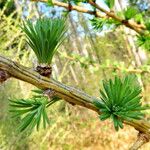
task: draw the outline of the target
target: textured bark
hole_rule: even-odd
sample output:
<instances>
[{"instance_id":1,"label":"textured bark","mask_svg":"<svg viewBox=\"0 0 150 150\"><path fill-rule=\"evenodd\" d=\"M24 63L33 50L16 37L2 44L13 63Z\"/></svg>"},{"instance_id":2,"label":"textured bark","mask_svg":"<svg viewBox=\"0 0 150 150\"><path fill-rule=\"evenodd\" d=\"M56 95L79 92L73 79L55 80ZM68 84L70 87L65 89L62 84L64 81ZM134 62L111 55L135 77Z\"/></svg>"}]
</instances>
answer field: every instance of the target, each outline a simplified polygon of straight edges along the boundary
<instances>
[{"instance_id":1,"label":"textured bark","mask_svg":"<svg viewBox=\"0 0 150 150\"><path fill-rule=\"evenodd\" d=\"M129 150L137 150L143 145L148 142L149 142L149 138L146 134L140 133L139 132L138 137L136 141L133 145Z\"/></svg>"},{"instance_id":2,"label":"textured bark","mask_svg":"<svg viewBox=\"0 0 150 150\"><path fill-rule=\"evenodd\" d=\"M90 96L83 92L79 90L69 86L63 84L53 79L50 79L40 75L38 73L31 69L25 67L2 56L0 56L0 69L4 70L5 71L13 77L18 79L29 83L41 89L50 89L55 90L55 91L57 95L58 96L64 99L69 102L86 107L93 110L98 112L98 111L94 105L93 106L92 102L95 97Z\"/></svg>"},{"instance_id":3,"label":"textured bark","mask_svg":"<svg viewBox=\"0 0 150 150\"><path fill-rule=\"evenodd\" d=\"M98 98L96 98L85 93L73 87L68 86L57 81L56 80L47 78L40 75L36 72L28 68L18 64L19 63L14 62L9 59L2 56L0 56L0 69L6 71L10 76L15 78L29 83L41 89L48 90L46 89L50 89L54 90L56 95L70 103L76 104L87 108L92 110L100 114L99 110L93 105L93 100ZM141 121L137 120L132 120L130 121L124 121L124 123L132 126L141 133L142 133L146 134L150 139L150 123L146 121L142 120Z\"/></svg>"}]
</instances>

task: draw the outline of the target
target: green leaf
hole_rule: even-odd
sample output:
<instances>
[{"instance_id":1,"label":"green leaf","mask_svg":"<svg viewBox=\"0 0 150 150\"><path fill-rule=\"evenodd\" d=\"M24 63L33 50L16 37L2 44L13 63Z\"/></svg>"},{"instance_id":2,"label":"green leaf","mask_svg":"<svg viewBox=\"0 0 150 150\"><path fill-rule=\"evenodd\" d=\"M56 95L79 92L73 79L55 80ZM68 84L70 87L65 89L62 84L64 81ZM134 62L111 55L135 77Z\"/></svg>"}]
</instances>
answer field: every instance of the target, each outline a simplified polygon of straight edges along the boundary
<instances>
[{"instance_id":1,"label":"green leaf","mask_svg":"<svg viewBox=\"0 0 150 150\"><path fill-rule=\"evenodd\" d=\"M103 102L97 100L93 100L93 104L98 108L105 108L105 104L104 106Z\"/></svg>"},{"instance_id":2,"label":"green leaf","mask_svg":"<svg viewBox=\"0 0 150 150\"><path fill-rule=\"evenodd\" d=\"M38 94L43 94L44 90L39 89L35 89L31 91L34 92Z\"/></svg>"},{"instance_id":3,"label":"green leaf","mask_svg":"<svg viewBox=\"0 0 150 150\"><path fill-rule=\"evenodd\" d=\"M150 51L150 36L149 32L145 35L138 35L137 38L137 45L145 49L146 50Z\"/></svg>"},{"instance_id":4,"label":"green leaf","mask_svg":"<svg viewBox=\"0 0 150 150\"><path fill-rule=\"evenodd\" d=\"M123 129L123 125L122 120L118 119L118 126L122 129Z\"/></svg>"},{"instance_id":5,"label":"green leaf","mask_svg":"<svg viewBox=\"0 0 150 150\"><path fill-rule=\"evenodd\" d=\"M49 6L54 6L53 2L51 1L53 0L47 0L48 7Z\"/></svg>"},{"instance_id":6,"label":"green leaf","mask_svg":"<svg viewBox=\"0 0 150 150\"><path fill-rule=\"evenodd\" d=\"M148 20L150 19L146 20L145 24L146 28L146 29L150 31L150 20Z\"/></svg>"},{"instance_id":7,"label":"green leaf","mask_svg":"<svg viewBox=\"0 0 150 150\"><path fill-rule=\"evenodd\" d=\"M125 19L128 20L135 17L139 12L137 8L135 7L127 7L127 8L124 12Z\"/></svg>"},{"instance_id":8,"label":"green leaf","mask_svg":"<svg viewBox=\"0 0 150 150\"><path fill-rule=\"evenodd\" d=\"M46 124L49 124L49 120L46 112L44 108L43 110L43 127L46 128Z\"/></svg>"},{"instance_id":9,"label":"green leaf","mask_svg":"<svg viewBox=\"0 0 150 150\"><path fill-rule=\"evenodd\" d=\"M21 120L21 124L19 126L19 131L21 132L25 130L29 125L32 121L35 115L35 111L33 112L31 112L28 114L22 119Z\"/></svg>"},{"instance_id":10,"label":"green leaf","mask_svg":"<svg viewBox=\"0 0 150 150\"><path fill-rule=\"evenodd\" d=\"M111 114L107 113L104 113L99 116L100 120L104 121L105 120L110 117Z\"/></svg>"},{"instance_id":11,"label":"green leaf","mask_svg":"<svg viewBox=\"0 0 150 150\"><path fill-rule=\"evenodd\" d=\"M38 131L40 126L42 113L41 114L42 108L42 106L40 106L38 110L36 121L37 123L37 129Z\"/></svg>"},{"instance_id":12,"label":"green leaf","mask_svg":"<svg viewBox=\"0 0 150 150\"><path fill-rule=\"evenodd\" d=\"M105 4L111 9L114 7L115 1L116 0L104 0Z\"/></svg>"},{"instance_id":13,"label":"green leaf","mask_svg":"<svg viewBox=\"0 0 150 150\"><path fill-rule=\"evenodd\" d=\"M37 98L38 95L34 96L30 99L24 99L10 100L10 110L9 110L12 115L13 119L15 117L22 117L21 122L19 126L19 131L21 131L21 132L27 129L30 130L31 130L35 127L36 127L38 131L41 123L42 122L43 122L43 125L45 128L48 123L49 125L49 119L47 115L46 108L53 104L54 102L58 101L58 98L51 99L53 100L49 102L47 97L44 96L42 97L40 90L35 90L33 91L40 95L41 96ZM42 119L43 121L41 121Z\"/></svg>"},{"instance_id":14,"label":"green leaf","mask_svg":"<svg viewBox=\"0 0 150 150\"><path fill-rule=\"evenodd\" d=\"M110 111L106 108L102 108L98 110L102 113L109 113Z\"/></svg>"},{"instance_id":15,"label":"green leaf","mask_svg":"<svg viewBox=\"0 0 150 150\"><path fill-rule=\"evenodd\" d=\"M141 13L137 14L136 14L134 18L137 23L139 24L143 24L144 20L143 22L143 17Z\"/></svg>"},{"instance_id":16,"label":"green leaf","mask_svg":"<svg viewBox=\"0 0 150 150\"><path fill-rule=\"evenodd\" d=\"M113 115L111 115L114 125L116 131L120 130L119 129L119 121L117 117Z\"/></svg>"},{"instance_id":17,"label":"green leaf","mask_svg":"<svg viewBox=\"0 0 150 150\"><path fill-rule=\"evenodd\" d=\"M109 29L113 30L111 29L114 29L120 25L121 25L121 23L111 18L106 18L108 19L104 18L100 18L94 17L94 18L90 20L92 25L94 29L100 31L100 32L106 29L107 27L107 31Z\"/></svg>"},{"instance_id":18,"label":"green leaf","mask_svg":"<svg viewBox=\"0 0 150 150\"><path fill-rule=\"evenodd\" d=\"M142 99L141 93L142 91L137 79L138 78L134 75L127 75L129 76L124 76L126 77L122 79L116 75L114 80L111 79L103 81L103 90L100 90L101 98L100 96L101 100L94 100L93 103L99 110L102 114L98 117L102 120L106 120L108 118L112 118L114 125L115 128L118 132L119 128L123 128L123 123L122 125L123 120L141 119L143 117L143 113L141 111L150 108L148 107L142 107L141 102L141 97Z\"/></svg>"},{"instance_id":19,"label":"green leaf","mask_svg":"<svg viewBox=\"0 0 150 150\"><path fill-rule=\"evenodd\" d=\"M64 40L66 31L67 31L66 20L61 18L50 19L48 18L40 18L34 23L30 20L23 22L23 26L21 27L25 34L26 34L27 42L31 48L34 52L40 64L47 64L47 65L51 64L52 60L53 57L57 50Z\"/></svg>"}]
</instances>

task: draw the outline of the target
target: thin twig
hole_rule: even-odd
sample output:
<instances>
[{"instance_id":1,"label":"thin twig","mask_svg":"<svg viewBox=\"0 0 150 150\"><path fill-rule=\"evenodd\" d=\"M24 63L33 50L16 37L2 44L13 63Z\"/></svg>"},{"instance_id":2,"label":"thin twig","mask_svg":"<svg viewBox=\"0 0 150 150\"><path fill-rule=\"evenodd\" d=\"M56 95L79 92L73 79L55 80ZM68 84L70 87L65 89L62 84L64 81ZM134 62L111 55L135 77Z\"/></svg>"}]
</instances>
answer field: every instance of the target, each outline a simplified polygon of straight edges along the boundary
<instances>
[{"instance_id":1,"label":"thin twig","mask_svg":"<svg viewBox=\"0 0 150 150\"><path fill-rule=\"evenodd\" d=\"M99 6L101 5L99 5L92 0L89 0L89 3L96 8L102 12L103 12L108 16L116 20L124 25L129 28L135 31L140 34L143 33L142 31L147 28L143 25L139 24L137 24L137 23L132 21L132 22L128 20L125 20L121 18L116 15L115 14L114 12L110 11L110 12L101 7Z\"/></svg>"},{"instance_id":2,"label":"thin twig","mask_svg":"<svg viewBox=\"0 0 150 150\"><path fill-rule=\"evenodd\" d=\"M97 17L104 18L105 16L98 11L96 11L96 12L85 8L80 6L72 5L71 8L70 8L69 4L62 2L58 2L60 1L53 0L53 5L55 5L61 7L62 7L68 10L69 7L69 9L74 10L82 13L86 13L92 15L96 15ZM42 2L46 3L49 1L45 0L32 0L30 1L38 2Z\"/></svg>"},{"instance_id":3,"label":"thin twig","mask_svg":"<svg viewBox=\"0 0 150 150\"><path fill-rule=\"evenodd\" d=\"M125 20L117 16L114 12L110 11L108 11L98 5L98 4L91 0L89 0L89 5L90 3L93 7L98 8L96 9L100 11L98 11L94 12L96 11L89 10L83 7L75 5L72 5L71 10L73 10L83 13L85 13L96 16L97 17L104 18L108 18L110 17L116 20L127 27L135 31L140 34L144 34L143 33L146 28L144 24L139 24L134 21L130 20ZM62 2L60 2L56 0L52 0L53 4L54 5L68 9L69 8L69 4ZM42 2L47 3L47 0L32 0L30 1L38 2ZM105 15L101 14L101 12L105 13Z\"/></svg>"},{"instance_id":4,"label":"thin twig","mask_svg":"<svg viewBox=\"0 0 150 150\"><path fill-rule=\"evenodd\" d=\"M129 150L138 150L140 147L148 142L149 142L150 138L147 134L141 133L139 131L138 137L136 141L133 145Z\"/></svg>"}]
</instances>

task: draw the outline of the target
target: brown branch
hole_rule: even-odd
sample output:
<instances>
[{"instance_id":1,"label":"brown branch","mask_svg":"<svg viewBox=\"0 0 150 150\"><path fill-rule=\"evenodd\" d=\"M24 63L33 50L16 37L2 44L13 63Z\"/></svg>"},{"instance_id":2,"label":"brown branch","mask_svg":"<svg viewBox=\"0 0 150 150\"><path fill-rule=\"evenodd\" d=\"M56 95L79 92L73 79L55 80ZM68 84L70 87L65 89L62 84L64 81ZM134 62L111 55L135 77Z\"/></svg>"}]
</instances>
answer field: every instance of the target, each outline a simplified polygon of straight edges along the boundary
<instances>
[{"instance_id":1,"label":"brown branch","mask_svg":"<svg viewBox=\"0 0 150 150\"><path fill-rule=\"evenodd\" d=\"M93 6L99 10L103 12L108 16L116 20L124 25L129 28L135 31L136 31L136 32L141 34L144 28L145 29L147 28L145 26L140 24L140 25L135 22L127 20L125 20L121 18L116 15L115 14L114 12L110 11L110 12L101 7L96 3L92 0L89 0L89 3Z\"/></svg>"},{"instance_id":2,"label":"brown branch","mask_svg":"<svg viewBox=\"0 0 150 150\"><path fill-rule=\"evenodd\" d=\"M89 10L83 7L79 6L73 6L72 4L71 9L69 5L69 4L62 2L58 2L60 1L53 0L53 5L54 5L65 8L68 10L69 8L70 11L73 10L83 13L86 13L92 15L96 15L98 17L102 18L106 17L103 15L98 11L94 12L96 11ZM49 1L45 0L30 0L33 1L38 2L42 2L46 3Z\"/></svg>"},{"instance_id":3,"label":"brown branch","mask_svg":"<svg viewBox=\"0 0 150 150\"><path fill-rule=\"evenodd\" d=\"M136 22L129 20L125 20L121 18L116 15L115 14L114 12L110 11L110 12L99 6L98 4L91 0L89 0L89 4L90 4L99 10L101 10L99 11L95 11L89 10L85 8L80 6L72 5L71 10L74 10L82 13L86 13L91 15L95 15L97 17L103 18L110 17L116 20L127 27L135 31L140 34L144 34L143 33L146 28L145 25L136 23ZM68 9L69 8L69 4L62 2L56 1L58 0L53 0L53 5L54 5ZM38 2L42 2L47 3L47 0L30 0L33 1ZM102 12L106 14L106 16L103 15L99 12L101 11Z\"/></svg>"},{"instance_id":4,"label":"brown branch","mask_svg":"<svg viewBox=\"0 0 150 150\"><path fill-rule=\"evenodd\" d=\"M2 56L0 56L0 69L1 69L7 72L10 76L20 80L24 81L33 85L41 89L45 89L43 90L49 89L54 90L56 95L70 103L76 104L87 108L96 112L100 115L100 111L93 105L93 100L98 98L89 95L85 93L82 91L70 86L68 86L57 81L53 79L49 79L40 75L36 72L30 69L18 64L19 63L14 62L9 59ZM124 123L134 127L137 130L141 133L143 133L150 137L150 123L146 121L142 120L141 121L137 120L132 120L130 121L124 121Z\"/></svg>"},{"instance_id":5,"label":"brown branch","mask_svg":"<svg viewBox=\"0 0 150 150\"><path fill-rule=\"evenodd\" d=\"M138 137L136 141L130 149L131 150L137 150L143 145L148 142L149 142L150 139L149 138L146 134L142 133L140 133L139 132Z\"/></svg>"},{"instance_id":6,"label":"brown branch","mask_svg":"<svg viewBox=\"0 0 150 150\"><path fill-rule=\"evenodd\" d=\"M97 99L94 97L90 96L83 92L79 90L69 86L63 84L53 79L49 79L43 76L39 75L39 73L38 73L15 62L11 61L11 60L4 57L0 56L0 69L1 69L11 75L11 77L17 78L18 79L29 83L41 89L48 90L46 89L51 89L55 91L57 95L58 96L62 98L71 103L74 103L81 106L86 107L97 112L98 112L97 108L92 104L93 99Z\"/></svg>"}]
</instances>

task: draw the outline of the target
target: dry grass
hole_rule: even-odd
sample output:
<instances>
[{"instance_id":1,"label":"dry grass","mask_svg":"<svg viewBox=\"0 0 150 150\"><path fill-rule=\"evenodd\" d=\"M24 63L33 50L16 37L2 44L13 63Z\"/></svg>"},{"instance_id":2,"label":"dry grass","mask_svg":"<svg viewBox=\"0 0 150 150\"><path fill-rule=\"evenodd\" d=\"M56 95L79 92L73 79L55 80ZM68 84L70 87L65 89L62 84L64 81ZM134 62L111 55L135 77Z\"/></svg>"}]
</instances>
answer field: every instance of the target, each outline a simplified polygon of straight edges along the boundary
<instances>
[{"instance_id":1,"label":"dry grass","mask_svg":"<svg viewBox=\"0 0 150 150\"><path fill-rule=\"evenodd\" d=\"M128 150L129 148L133 143L136 139L137 131L133 128L125 125L124 129L123 129L118 132L115 131L111 122L112 121L107 121L103 122L99 121L97 115L93 112L80 107L74 106L76 107L68 106L68 103L65 107L66 110L65 113L59 112L56 113L51 115L53 122L48 129L39 132L35 132L33 133L30 139L29 146L31 150L35 150L33 149L40 150ZM143 146L141 150L149 150L150 148L150 144L145 144L147 145ZM57 114L57 118L55 118L56 116L55 115Z\"/></svg>"}]
</instances>

